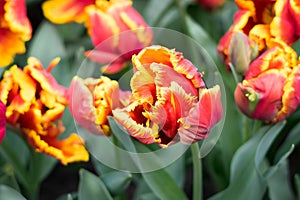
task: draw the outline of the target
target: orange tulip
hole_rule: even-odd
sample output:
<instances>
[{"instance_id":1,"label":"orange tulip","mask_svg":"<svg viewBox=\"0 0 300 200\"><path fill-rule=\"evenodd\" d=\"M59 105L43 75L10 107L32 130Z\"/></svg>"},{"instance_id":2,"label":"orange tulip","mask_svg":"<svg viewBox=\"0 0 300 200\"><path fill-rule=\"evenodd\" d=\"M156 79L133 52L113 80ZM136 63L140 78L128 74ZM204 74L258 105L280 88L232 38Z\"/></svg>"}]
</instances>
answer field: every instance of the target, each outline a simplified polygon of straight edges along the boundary
<instances>
[{"instance_id":1,"label":"orange tulip","mask_svg":"<svg viewBox=\"0 0 300 200\"><path fill-rule=\"evenodd\" d=\"M31 57L28 60L28 64L23 70L15 65L5 72L3 78L0 83L0 99L6 106L6 114L7 122L14 126L18 126L27 137L30 142L38 152L42 152L55 157L61 161L64 164L77 161L87 161L89 156L83 145L83 141L78 135L74 134L65 139L60 141L58 138L60 134L65 130L60 120L63 114L64 110L68 103L67 94L67 89L57 83L53 76L48 71L44 69L40 61L35 58ZM50 64L48 69L51 70L59 61L59 59L55 59Z\"/></svg>"},{"instance_id":2,"label":"orange tulip","mask_svg":"<svg viewBox=\"0 0 300 200\"><path fill-rule=\"evenodd\" d=\"M15 55L24 53L26 50L25 46L25 42L31 39L32 29L30 22L26 15L26 4L25 0L0 0L0 67L4 67L12 63Z\"/></svg>"},{"instance_id":3,"label":"orange tulip","mask_svg":"<svg viewBox=\"0 0 300 200\"><path fill-rule=\"evenodd\" d=\"M190 144L206 138L211 128L221 119L222 113L222 106L220 100L220 90L219 85L207 90L201 76L196 67L180 53L161 46L152 46L143 49L138 55L134 55L132 59L135 72L131 80L132 96L129 106L113 110L113 116L131 135L146 144L157 143L164 148L179 141L185 144Z\"/></svg>"}]
</instances>

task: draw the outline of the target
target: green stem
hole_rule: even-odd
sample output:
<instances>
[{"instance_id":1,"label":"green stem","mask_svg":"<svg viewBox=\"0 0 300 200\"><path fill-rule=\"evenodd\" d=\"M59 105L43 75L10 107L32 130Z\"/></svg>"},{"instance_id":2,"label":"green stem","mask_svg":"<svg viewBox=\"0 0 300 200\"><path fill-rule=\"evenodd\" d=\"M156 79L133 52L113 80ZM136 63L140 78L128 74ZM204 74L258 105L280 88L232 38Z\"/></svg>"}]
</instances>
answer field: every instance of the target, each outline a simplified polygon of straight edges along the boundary
<instances>
[{"instance_id":1,"label":"green stem","mask_svg":"<svg viewBox=\"0 0 300 200\"><path fill-rule=\"evenodd\" d=\"M245 125L244 136L243 140L244 138L244 142L245 142L250 138L251 134L251 119L247 117L245 117Z\"/></svg>"},{"instance_id":2,"label":"green stem","mask_svg":"<svg viewBox=\"0 0 300 200\"><path fill-rule=\"evenodd\" d=\"M198 143L195 143L191 145L192 156L193 160L193 200L202 200L203 193L202 192L203 189L202 184L202 165L200 156L200 152L199 148Z\"/></svg>"}]
</instances>

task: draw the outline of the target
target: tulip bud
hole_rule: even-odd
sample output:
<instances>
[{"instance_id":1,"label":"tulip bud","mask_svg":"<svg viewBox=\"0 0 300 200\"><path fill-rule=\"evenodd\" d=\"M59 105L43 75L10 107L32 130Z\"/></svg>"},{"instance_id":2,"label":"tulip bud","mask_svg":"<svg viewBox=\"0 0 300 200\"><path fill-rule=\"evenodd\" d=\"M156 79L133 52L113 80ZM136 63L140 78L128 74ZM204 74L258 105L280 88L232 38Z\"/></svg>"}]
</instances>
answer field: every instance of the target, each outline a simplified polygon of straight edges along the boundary
<instances>
[{"instance_id":1,"label":"tulip bud","mask_svg":"<svg viewBox=\"0 0 300 200\"><path fill-rule=\"evenodd\" d=\"M231 62L235 68L238 73L244 76L246 73L252 60L258 55L258 47L256 43L251 40L248 36L241 32L234 32L229 46L229 53L231 60Z\"/></svg>"},{"instance_id":2,"label":"tulip bud","mask_svg":"<svg viewBox=\"0 0 300 200\"><path fill-rule=\"evenodd\" d=\"M281 48L276 47L267 51L251 63L243 82L238 84L235 93L235 100L238 106L243 113L252 118L265 121L269 123L279 122L283 120L296 110L300 102L300 90L299 86L300 82L300 65L294 66L295 61Z\"/></svg>"}]
</instances>

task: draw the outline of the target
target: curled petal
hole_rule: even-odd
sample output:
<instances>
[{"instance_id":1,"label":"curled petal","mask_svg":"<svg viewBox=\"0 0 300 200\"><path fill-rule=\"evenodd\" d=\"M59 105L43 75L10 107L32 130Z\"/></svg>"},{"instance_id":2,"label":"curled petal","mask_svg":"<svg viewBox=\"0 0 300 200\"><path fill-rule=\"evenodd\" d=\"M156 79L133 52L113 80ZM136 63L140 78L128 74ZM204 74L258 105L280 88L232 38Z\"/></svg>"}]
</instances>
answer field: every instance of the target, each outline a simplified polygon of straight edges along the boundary
<instances>
[{"instance_id":1,"label":"curled petal","mask_svg":"<svg viewBox=\"0 0 300 200\"><path fill-rule=\"evenodd\" d=\"M37 59L33 57L29 57L28 60L28 64L24 69L25 72L31 75L40 85L42 90L52 94L55 98L56 101L65 105L68 103L67 96L67 89L59 84L58 83L52 75L48 71L44 69L40 61ZM50 65L52 69L55 66L51 66L51 63ZM53 103L55 102L53 99Z\"/></svg>"},{"instance_id":2,"label":"curled petal","mask_svg":"<svg viewBox=\"0 0 300 200\"><path fill-rule=\"evenodd\" d=\"M284 93L282 97L282 107L275 118L271 122L276 122L284 120L284 119L297 109L297 108L300 103L300 87L299 89L300 81L300 65L296 66L298 67L293 68L293 70L289 76L286 81L286 83L283 89Z\"/></svg>"},{"instance_id":3,"label":"curled petal","mask_svg":"<svg viewBox=\"0 0 300 200\"><path fill-rule=\"evenodd\" d=\"M300 5L299 0L290 0L289 3L289 9L292 16L294 20L296 27L295 27L297 32L297 36L300 37L300 23L298 19L300 18Z\"/></svg>"},{"instance_id":4,"label":"curled petal","mask_svg":"<svg viewBox=\"0 0 300 200\"><path fill-rule=\"evenodd\" d=\"M289 0L283 0L279 1L276 1L274 8L275 12L275 16L270 26L271 28L271 33L274 37L279 39L282 40L289 45L296 41L298 38L296 31L297 25L295 24L298 19L299 18L294 19L289 9Z\"/></svg>"},{"instance_id":5,"label":"curled petal","mask_svg":"<svg viewBox=\"0 0 300 200\"><path fill-rule=\"evenodd\" d=\"M27 41L31 38L32 29L31 26L29 19L27 18L26 9L26 4L25 0L14 0L12 1L6 1L4 8L6 12L5 14L5 18L9 25L8 25L13 32L18 33L19 33L22 40Z\"/></svg>"},{"instance_id":6,"label":"curled petal","mask_svg":"<svg viewBox=\"0 0 300 200\"><path fill-rule=\"evenodd\" d=\"M235 99L238 106L247 116L257 119L267 121L271 121L277 114L282 108L282 104L281 100L284 92L283 90L286 78L286 75L282 74L279 70L273 69L267 72L262 74L256 78L248 81L244 80L242 84L240 83L237 87L235 91Z\"/></svg>"},{"instance_id":7,"label":"curled petal","mask_svg":"<svg viewBox=\"0 0 300 200\"><path fill-rule=\"evenodd\" d=\"M5 136L6 132L6 114L5 116L6 111L6 107L0 100L0 144L1 142Z\"/></svg>"},{"instance_id":8,"label":"curled petal","mask_svg":"<svg viewBox=\"0 0 300 200\"><path fill-rule=\"evenodd\" d=\"M213 126L219 122L222 117L222 107L220 95L221 95L220 89L221 88L217 85L210 89L202 89L200 94L199 101L190 111L188 116L183 118L179 119L180 125L178 132L180 137L180 141L184 144L191 144L198 141L206 138L209 132Z\"/></svg>"},{"instance_id":9,"label":"curled petal","mask_svg":"<svg viewBox=\"0 0 300 200\"><path fill-rule=\"evenodd\" d=\"M50 0L43 3L42 7L45 17L54 23L61 24L67 23L75 21L79 23L83 22L86 18L85 8L90 5L94 4L96 0L83 0L79 1L75 0L67 0L63 1L57 0Z\"/></svg>"},{"instance_id":10,"label":"curled petal","mask_svg":"<svg viewBox=\"0 0 300 200\"><path fill-rule=\"evenodd\" d=\"M89 159L89 155L87 151L84 146L83 140L77 135L75 134L71 134L68 138L61 140L57 140L57 137L42 136L38 134L33 130L27 129L23 129L22 131L24 132L32 146L34 147L37 152L41 152L56 158L61 161L62 164L66 165L73 162L84 161L88 161Z\"/></svg>"},{"instance_id":11,"label":"curled petal","mask_svg":"<svg viewBox=\"0 0 300 200\"><path fill-rule=\"evenodd\" d=\"M168 49L164 47L157 45L152 45L154 46L147 47L140 51L138 55L134 55L132 58L133 65L135 69L136 70L140 70L142 66L143 68L148 66L148 68L150 67L149 63L150 64L154 63L161 64L171 67L178 73L184 75L190 82L191 80L192 85L196 88L204 87L205 85L202 79L201 75L197 70L197 69L191 62L184 58L182 54L173 50Z\"/></svg>"},{"instance_id":12,"label":"curled petal","mask_svg":"<svg viewBox=\"0 0 300 200\"><path fill-rule=\"evenodd\" d=\"M100 79L93 79L91 78L83 80L78 77L74 77L71 84L69 92L70 106L70 110L73 116L78 123L87 129L91 132L95 134L105 135L109 135L110 131L107 122L107 116L111 115L113 108L119 107L119 91L118 83L109 79L105 77L101 77Z\"/></svg>"},{"instance_id":13,"label":"curled petal","mask_svg":"<svg viewBox=\"0 0 300 200\"><path fill-rule=\"evenodd\" d=\"M21 37L19 33L15 33L10 30L11 29L5 28L1 28L0 26L0 53L1 57L0 62L0 67L4 67L12 63L13 59L16 54L20 54L25 52L26 50L24 41L19 37Z\"/></svg>"},{"instance_id":14,"label":"curled petal","mask_svg":"<svg viewBox=\"0 0 300 200\"><path fill-rule=\"evenodd\" d=\"M131 105L125 109L117 109L113 110L113 115L114 117L120 124L122 126L127 130L130 135L136 138L142 142L143 143L148 144L155 143L159 143L162 141L159 137L159 128L157 124L153 124L148 126L145 126L137 121L135 120L141 120L132 118L133 113L135 109L139 109L135 105ZM138 116L133 116L133 117L137 117ZM142 113L138 113L141 114L142 116Z\"/></svg>"},{"instance_id":15,"label":"curled petal","mask_svg":"<svg viewBox=\"0 0 300 200\"><path fill-rule=\"evenodd\" d=\"M119 39L117 35L120 31L120 29L114 18L103 11L96 8L92 6L87 8L88 18L87 24L86 25L88 29L88 32L91 37L93 43L96 48L101 43L107 39L113 36L115 36L111 39L107 41L103 44L101 44L101 49L102 51L113 52L117 46L119 41ZM105 45L105 47L102 46Z\"/></svg>"},{"instance_id":16,"label":"curled petal","mask_svg":"<svg viewBox=\"0 0 300 200\"><path fill-rule=\"evenodd\" d=\"M260 56L251 63L245 77L246 80L254 78L258 76L262 73L271 69L284 69L288 72L290 71L289 69L292 62L293 64L293 57L290 57L289 54L285 54L284 50L278 47L273 48L266 51Z\"/></svg>"}]
</instances>

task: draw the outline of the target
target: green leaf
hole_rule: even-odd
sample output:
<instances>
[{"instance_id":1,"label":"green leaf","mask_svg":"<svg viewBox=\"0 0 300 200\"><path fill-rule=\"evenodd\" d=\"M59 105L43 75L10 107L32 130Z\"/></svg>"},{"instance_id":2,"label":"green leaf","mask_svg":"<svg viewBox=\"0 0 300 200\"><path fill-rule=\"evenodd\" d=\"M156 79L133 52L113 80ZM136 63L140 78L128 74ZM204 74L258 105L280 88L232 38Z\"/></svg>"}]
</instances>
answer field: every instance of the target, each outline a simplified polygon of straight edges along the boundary
<instances>
[{"instance_id":1,"label":"green leaf","mask_svg":"<svg viewBox=\"0 0 300 200\"><path fill-rule=\"evenodd\" d=\"M282 156L285 152L289 150L292 144L298 144L300 141L300 133L299 135L300 129L300 123L298 123L289 133L287 137L282 144L276 153L274 161L277 162Z\"/></svg>"},{"instance_id":2,"label":"green leaf","mask_svg":"<svg viewBox=\"0 0 300 200\"><path fill-rule=\"evenodd\" d=\"M138 197L138 200L160 200L160 199L156 197L153 193L145 193L147 194L143 194Z\"/></svg>"},{"instance_id":3,"label":"green leaf","mask_svg":"<svg viewBox=\"0 0 300 200\"><path fill-rule=\"evenodd\" d=\"M300 199L300 175L298 174L296 174L294 178L295 179L295 183L297 194L298 199L297 197L298 200Z\"/></svg>"},{"instance_id":4,"label":"green leaf","mask_svg":"<svg viewBox=\"0 0 300 200\"><path fill-rule=\"evenodd\" d=\"M268 182L268 191L270 199L274 200L291 199L295 199L295 198L292 192L289 177L289 172L288 163L286 159L282 162L281 162L277 168L276 172L272 174L272 176L268 179L267 184Z\"/></svg>"},{"instance_id":5,"label":"green leaf","mask_svg":"<svg viewBox=\"0 0 300 200\"><path fill-rule=\"evenodd\" d=\"M26 200L22 195L15 190L5 185L0 185L0 199L7 200Z\"/></svg>"},{"instance_id":6,"label":"green leaf","mask_svg":"<svg viewBox=\"0 0 300 200\"><path fill-rule=\"evenodd\" d=\"M236 152L233 158L231 163L230 176L230 183L228 187L224 190L211 197L210 200L220 200L243 199L261 199L265 191L266 187L262 179L259 175L255 168L255 164L254 159L257 147L264 133L266 133L270 128L266 126L261 128L255 136L251 138L248 142L241 146Z\"/></svg>"},{"instance_id":7,"label":"green leaf","mask_svg":"<svg viewBox=\"0 0 300 200\"><path fill-rule=\"evenodd\" d=\"M31 184L35 184L39 185L46 177L52 170L57 162L57 159L54 158L44 154L38 153L34 151L32 151L31 159L29 167L29 175L31 182Z\"/></svg>"},{"instance_id":8,"label":"green leaf","mask_svg":"<svg viewBox=\"0 0 300 200\"><path fill-rule=\"evenodd\" d=\"M203 46L204 48L209 54L213 59L214 61L218 60L218 58L216 50L216 44L210 37L204 29L189 16L187 15L185 19L187 24L188 29L190 36L196 40L199 44Z\"/></svg>"},{"instance_id":9,"label":"green leaf","mask_svg":"<svg viewBox=\"0 0 300 200\"><path fill-rule=\"evenodd\" d=\"M278 123L272 127L271 128L264 136L260 142L257 148L255 156L255 164L256 168L261 174L261 176L264 172L265 171L261 170L261 166L263 163L263 161L268 151L275 139L283 128L285 126L286 122L280 122L282 123Z\"/></svg>"},{"instance_id":10,"label":"green leaf","mask_svg":"<svg viewBox=\"0 0 300 200\"><path fill-rule=\"evenodd\" d=\"M143 178L148 185L155 194L161 199L178 199L182 200L187 199L186 195L184 193L181 188L180 189L174 180L164 169L160 169L160 170L144 173L141 174ZM115 121L113 117L108 117L108 120L113 133L128 151L135 152L137 152L135 147L128 133ZM140 167L143 167L147 161L148 160L141 162L138 157L133 158L133 160L137 163L135 163L140 169L144 169ZM154 166L159 164L154 160L151 161ZM144 149L147 148L144 144ZM162 180L164 180L163 184Z\"/></svg>"},{"instance_id":11,"label":"green leaf","mask_svg":"<svg viewBox=\"0 0 300 200\"><path fill-rule=\"evenodd\" d=\"M62 39L59 34L54 25L53 25L46 21L44 21L39 27L34 35L29 47L28 53L28 57L33 56L39 59L42 63L45 68L47 67L52 60L53 59L57 57L65 57L66 55L66 51Z\"/></svg>"},{"instance_id":12,"label":"green leaf","mask_svg":"<svg viewBox=\"0 0 300 200\"><path fill-rule=\"evenodd\" d=\"M84 169L81 169L79 173L80 175L80 179L78 193L78 199L81 200L113 200L105 185L100 178L88 171Z\"/></svg>"},{"instance_id":13,"label":"green leaf","mask_svg":"<svg viewBox=\"0 0 300 200\"><path fill-rule=\"evenodd\" d=\"M108 173L107 173L100 176L103 181L112 195L116 195L120 194L126 190L130 183L132 179L132 174L128 172L118 171L113 171Z\"/></svg>"},{"instance_id":14,"label":"green leaf","mask_svg":"<svg viewBox=\"0 0 300 200\"><path fill-rule=\"evenodd\" d=\"M27 170L26 169L28 161L29 156L29 152L28 147L23 139L15 133L13 132L9 129L7 129L7 133L5 138L0 145L0 152L1 156L5 158L8 163L13 167L13 170L16 175L18 179L25 187L29 187L30 183ZM22 154L22 156L20 156L20 151Z\"/></svg>"}]
</instances>

